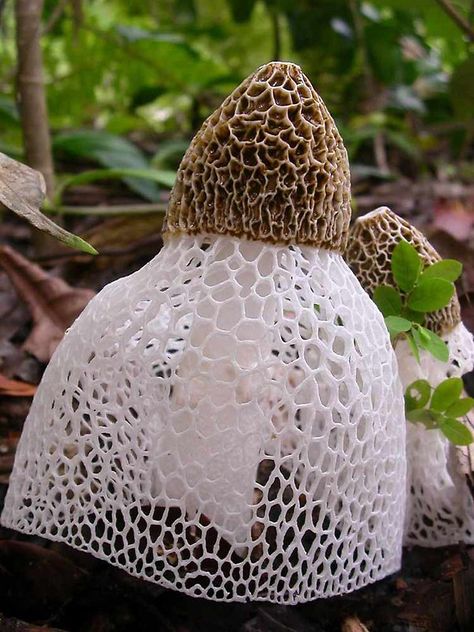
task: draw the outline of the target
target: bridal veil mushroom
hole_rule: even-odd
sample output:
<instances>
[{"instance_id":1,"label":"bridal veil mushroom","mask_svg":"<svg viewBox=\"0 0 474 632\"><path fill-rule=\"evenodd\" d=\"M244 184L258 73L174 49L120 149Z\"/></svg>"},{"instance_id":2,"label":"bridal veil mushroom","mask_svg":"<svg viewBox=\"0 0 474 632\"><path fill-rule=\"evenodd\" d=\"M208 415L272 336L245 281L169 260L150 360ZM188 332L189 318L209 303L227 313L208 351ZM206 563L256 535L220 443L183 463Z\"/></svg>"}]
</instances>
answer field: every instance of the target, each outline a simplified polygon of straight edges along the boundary
<instances>
[{"instance_id":1,"label":"bridal veil mushroom","mask_svg":"<svg viewBox=\"0 0 474 632\"><path fill-rule=\"evenodd\" d=\"M464 466L472 457L472 447L453 446L439 431L428 430L420 424L407 423L407 436L408 484L405 543L427 546L442 546L461 542L474 543L474 499L468 488ZM395 285L391 270L391 257L394 247L403 239L415 247L425 266L433 264L441 260L440 256L420 231L384 206L357 219L350 234L346 258L362 285L371 296L379 285ZM474 367L474 343L472 335L462 323L458 298L455 293L446 308L427 314L424 326L444 338L449 350L449 359L447 363L440 362L426 351L421 350L419 364L415 359L406 340L397 341L396 351L400 376L404 390L417 379L425 379L434 387L448 377L460 377Z\"/></svg>"},{"instance_id":2,"label":"bridal veil mushroom","mask_svg":"<svg viewBox=\"0 0 474 632\"><path fill-rule=\"evenodd\" d=\"M183 158L169 204L162 251L139 271L104 288L77 319L48 366L34 401L21 440L1 522L6 526L60 541L109 561L134 575L189 594L217 600L259 600L294 603L350 591L396 571L400 566L405 480L403 396L396 372L396 361L382 317L342 258L350 220L350 184L346 150L330 114L304 74L294 64L275 62L262 67L242 83L204 123Z\"/></svg>"}]
</instances>

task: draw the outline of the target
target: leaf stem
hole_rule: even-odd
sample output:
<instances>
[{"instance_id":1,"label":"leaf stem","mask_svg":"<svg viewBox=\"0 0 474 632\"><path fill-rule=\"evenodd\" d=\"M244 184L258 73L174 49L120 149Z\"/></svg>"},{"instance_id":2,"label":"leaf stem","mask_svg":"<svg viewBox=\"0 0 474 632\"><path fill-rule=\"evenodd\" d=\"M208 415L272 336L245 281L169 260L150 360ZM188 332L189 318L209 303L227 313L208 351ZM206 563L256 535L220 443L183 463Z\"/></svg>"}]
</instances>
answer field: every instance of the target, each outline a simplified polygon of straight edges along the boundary
<instances>
[{"instance_id":1,"label":"leaf stem","mask_svg":"<svg viewBox=\"0 0 474 632\"><path fill-rule=\"evenodd\" d=\"M437 3L443 10L452 20L465 34L468 38L470 42L474 41L474 31L470 24L456 9L451 3L450 0L436 0Z\"/></svg>"}]
</instances>

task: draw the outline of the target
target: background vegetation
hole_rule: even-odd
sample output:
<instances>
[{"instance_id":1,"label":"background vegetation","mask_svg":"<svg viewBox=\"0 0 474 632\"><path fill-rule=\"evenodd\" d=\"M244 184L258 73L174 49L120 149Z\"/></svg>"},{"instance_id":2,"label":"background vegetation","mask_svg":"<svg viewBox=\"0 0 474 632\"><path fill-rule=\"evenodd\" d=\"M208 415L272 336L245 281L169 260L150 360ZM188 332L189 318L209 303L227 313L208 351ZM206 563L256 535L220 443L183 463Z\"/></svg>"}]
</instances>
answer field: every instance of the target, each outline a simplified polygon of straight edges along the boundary
<instances>
[{"instance_id":1,"label":"background vegetation","mask_svg":"<svg viewBox=\"0 0 474 632\"><path fill-rule=\"evenodd\" d=\"M399 174L411 176L469 175L467 164L474 123L473 1L465 0L247 0L45 0L43 12L42 42L46 91L56 170L62 173L94 167L174 170L193 132L231 89L259 65L276 58L300 63L334 115L348 147L355 177L385 178ZM1 34L0 53L0 152L22 159L22 137L15 92L16 61L14 1L0 1ZM158 182L128 177L128 185L139 196L153 203L161 199Z\"/></svg>"}]
</instances>

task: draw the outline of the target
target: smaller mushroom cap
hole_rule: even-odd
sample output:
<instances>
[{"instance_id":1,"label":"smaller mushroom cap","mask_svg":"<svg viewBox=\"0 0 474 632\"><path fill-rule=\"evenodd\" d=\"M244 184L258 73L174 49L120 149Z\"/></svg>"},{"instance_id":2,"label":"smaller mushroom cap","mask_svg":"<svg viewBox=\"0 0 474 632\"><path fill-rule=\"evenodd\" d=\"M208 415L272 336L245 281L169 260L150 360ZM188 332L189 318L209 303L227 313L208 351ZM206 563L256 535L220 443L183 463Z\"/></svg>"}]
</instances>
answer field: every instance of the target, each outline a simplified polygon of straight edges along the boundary
<instances>
[{"instance_id":1,"label":"smaller mushroom cap","mask_svg":"<svg viewBox=\"0 0 474 632\"><path fill-rule=\"evenodd\" d=\"M323 102L299 67L291 63L273 62L260 68L243 82L204 123L192 142L181 163L170 199L167 217L167 233L208 233L227 234L261 241L306 244L342 252L346 246L350 217L350 178L347 153L335 124Z\"/></svg>"},{"instance_id":2,"label":"smaller mushroom cap","mask_svg":"<svg viewBox=\"0 0 474 632\"><path fill-rule=\"evenodd\" d=\"M430 265L443 259L420 231L386 207L380 207L356 220L350 234L346 254L346 260L354 272L364 289L372 296L376 288L381 285L395 285L391 270L391 260L393 249L401 240L405 240L415 247L425 266ZM461 322L460 305L455 293L449 304L442 309L427 315L425 325L429 329L439 334L447 333Z\"/></svg>"}]
</instances>

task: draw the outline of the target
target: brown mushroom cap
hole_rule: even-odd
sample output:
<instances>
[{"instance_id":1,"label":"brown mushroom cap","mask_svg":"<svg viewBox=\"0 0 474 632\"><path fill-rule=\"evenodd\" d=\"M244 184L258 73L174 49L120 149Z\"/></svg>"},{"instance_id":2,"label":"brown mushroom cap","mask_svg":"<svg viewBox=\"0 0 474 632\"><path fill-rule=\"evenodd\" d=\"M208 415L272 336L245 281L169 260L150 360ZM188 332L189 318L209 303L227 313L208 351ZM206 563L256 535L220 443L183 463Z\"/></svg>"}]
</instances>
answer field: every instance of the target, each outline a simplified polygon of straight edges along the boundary
<instances>
[{"instance_id":1,"label":"brown mushroom cap","mask_svg":"<svg viewBox=\"0 0 474 632\"><path fill-rule=\"evenodd\" d=\"M377 286L383 285L396 286L391 270L391 260L393 249L401 240L405 240L415 247L425 266L430 265L443 259L420 231L386 207L382 207L357 219L350 233L345 258L363 287L372 296ZM445 308L426 315L425 326L436 333L441 334L448 332L461 322L460 306L456 293Z\"/></svg>"},{"instance_id":2,"label":"brown mushroom cap","mask_svg":"<svg viewBox=\"0 0 474 632\"><path fill-rule=\"evenodd\" d=\"M346 150L333 120L323 102L299 67L291 63L273 62L260 68L242 83L205 122L193 140L181 163L167 213L167 232L230 234L263 241L306 244L343 252L346 243L350 218L350 176Z\"/></svg>"}]
</instances>

